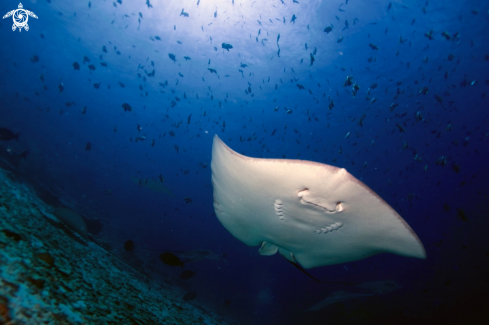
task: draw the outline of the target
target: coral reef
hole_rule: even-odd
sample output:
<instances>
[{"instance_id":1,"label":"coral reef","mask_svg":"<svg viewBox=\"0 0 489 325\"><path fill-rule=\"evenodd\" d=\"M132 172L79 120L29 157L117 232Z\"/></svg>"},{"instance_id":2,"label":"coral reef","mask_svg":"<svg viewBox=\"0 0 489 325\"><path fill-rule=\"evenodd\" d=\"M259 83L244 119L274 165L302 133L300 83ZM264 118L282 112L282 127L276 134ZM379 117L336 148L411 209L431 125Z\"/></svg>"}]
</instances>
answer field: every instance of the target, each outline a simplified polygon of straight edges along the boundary
<instances>
[{"instance_id":1,"label":"coral reef","mask_svg":"<svg viewBox=\"0 0 489 325\"><path fill-rule=\"evenodd\" d=\"M227 324L221 317L200 307L196 307L182 299L182 294L176 289L156 282L134 270L110 253L92 241L87 241L87 245L83 245L52 225L46 218L51 208L38 198L28 186L14 182L8 177L8 173L0 169L0 324Z\"/></svg>"}]
</instances>

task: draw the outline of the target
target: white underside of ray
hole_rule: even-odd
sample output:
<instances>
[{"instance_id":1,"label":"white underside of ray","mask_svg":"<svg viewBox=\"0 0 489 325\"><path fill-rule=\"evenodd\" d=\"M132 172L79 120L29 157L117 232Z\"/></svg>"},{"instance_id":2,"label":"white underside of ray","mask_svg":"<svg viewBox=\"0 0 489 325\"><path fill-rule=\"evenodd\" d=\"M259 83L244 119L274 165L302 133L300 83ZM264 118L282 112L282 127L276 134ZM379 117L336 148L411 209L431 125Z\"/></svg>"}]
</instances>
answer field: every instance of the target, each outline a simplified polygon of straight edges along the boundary
<instances>
[{"instance_id":1,"label":"white underside of ray","mask_svg":"<svg viewBox=\"0 0 489 325\"><path fill-rule=\"evenodd\" d=\"M309 161L281 159L263 159L247 157L239 154L228 147L216 135L213 142L212 157L212 179L215 211L219 220L231 234L249 246L261 245L260 255L273 255L278 251L292 262L298 263L306 268L342 263L362 259L379 253L388 252L410 257L425 258L426 254L423 245L408 224L389 205L367 186L343 169L328 165Z\"/></svg>"}]
</instances>

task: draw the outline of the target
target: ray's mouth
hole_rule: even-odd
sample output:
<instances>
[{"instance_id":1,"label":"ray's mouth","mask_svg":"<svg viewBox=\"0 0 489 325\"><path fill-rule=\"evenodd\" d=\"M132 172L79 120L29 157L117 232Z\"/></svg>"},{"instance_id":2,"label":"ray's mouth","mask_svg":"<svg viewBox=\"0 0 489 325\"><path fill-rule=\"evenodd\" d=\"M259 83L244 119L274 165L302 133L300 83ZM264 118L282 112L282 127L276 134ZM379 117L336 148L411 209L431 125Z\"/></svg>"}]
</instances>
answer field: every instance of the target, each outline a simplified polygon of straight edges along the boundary
<instances>
[{"instance_id":1,"label":"ray's mouth","mask_svg":"<svg viewBox=\"0 0 489 325\"><path fill-rule=\"evenodd\" d=\"M306 196L309 192L308 188L304 188L304 189L299 191L297 195L300 197L300 201L302 204L306 204L314 206L323 210L327 213L331 214L338 213L342 212L344 209L343 203L339 201L340 202L336 202L336 205L334 209L332 209L318 202L314 202L313 198L306 198Z\"/></svg>"}]
</instances>

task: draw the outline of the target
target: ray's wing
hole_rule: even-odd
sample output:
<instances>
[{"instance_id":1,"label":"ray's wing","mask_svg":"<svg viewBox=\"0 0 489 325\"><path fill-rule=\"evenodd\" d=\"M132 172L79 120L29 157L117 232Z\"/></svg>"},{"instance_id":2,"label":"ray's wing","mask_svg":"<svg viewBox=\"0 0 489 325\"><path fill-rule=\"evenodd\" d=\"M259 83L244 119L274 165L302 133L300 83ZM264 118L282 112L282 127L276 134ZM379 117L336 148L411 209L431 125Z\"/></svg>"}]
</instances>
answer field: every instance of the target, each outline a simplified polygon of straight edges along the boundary
<instances>
[{"instance_id":1,"label":"ray's wing","mask_svg":"<svg viewBox=\"0 0 489 325\"><path fill-rule=\"evenodd\" d=\"M30 16L37 19L39 17L32 12L27 10L26 10L26 13Z\"/></svg>"},{"instance_id":2,"label":"ray's wing","mask_svg":"<svg viewBox=\"0 0 489 325\"><path fill-rule=\"evenodd\" d=\"M3 16L3 19L7 18L13 15L13 13L17 10L13 10L9 12Z\"/></svg>"}]
</instances>

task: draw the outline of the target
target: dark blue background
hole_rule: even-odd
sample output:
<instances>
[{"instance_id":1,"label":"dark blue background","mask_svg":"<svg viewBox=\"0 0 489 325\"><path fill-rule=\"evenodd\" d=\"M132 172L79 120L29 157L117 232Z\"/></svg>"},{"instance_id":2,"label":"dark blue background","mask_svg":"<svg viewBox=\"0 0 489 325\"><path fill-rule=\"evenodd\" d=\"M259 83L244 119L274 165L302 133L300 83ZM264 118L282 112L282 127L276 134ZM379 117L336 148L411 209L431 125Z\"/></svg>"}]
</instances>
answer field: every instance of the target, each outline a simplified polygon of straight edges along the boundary
<instances>
[{"instance_id":1,"label":"dark blue background","mask_svg":"<svg viewBox=\"0 0 489 325\"><path fill-rule=\"evenodd\" d=\"M80 1L38 0L24 3L24 8L33 11L39 18L29 18L30 31L11 32L12 18L0 20L1 61L0 126L20 133L19 141L1 142L2 150L30 151L20 167L25 179L56 194L62 202L90 218L101 218L104 228L95 240L112 245L114 253L158 279L197 293L196 301L246 324L285 324L425 319L479 318L486 301L489 253L488 234L489 82L489 4L485 1L411 1L403 3L384 1L289 1L200 1L152 1L150 9L144 0L115 2L107 1ZM257 247L247 247L224 230L214 214L210 168L212 137L216 134L233 149L248 156L312 160L345 168L385 199L412 227L426 247L428 259L420 260L385 254L360 261L308 270L322 281L361 283L365 281L394 280L403 288L391 293L331 306L313 313L303 311L338 290L361 292L358 288L336 284L318 284L298 271L280 256L261 257ZM197 274L189 282L178 279L181 270L160 263L157 252L141 248L184 250L204 248L228 256L222 261L205 260L186 266ZM132 178L157 180L160 173L173 196L140 187ZM360 88L356 96L343 84L349 74ZM129 255L121 247L127 239L136 241L136 250ZM0 6L4 13L17 8L18 2L4 0ZM442 155L448 160L445 166L435 164ZM230 52L221 48L222 42L234 45ZM124 113L122 103L129 103L133 111ZM446 41L441 32L459 36ZM309 57L316 47L317 51L312 67ZM378 86L367 96L367 90L374 82ZM331 33L322 32L331 23L334 27ZM72 69L75 61L81 65L80 71ZM145 141L133 141L137 136L146 136ZM175 54L177 61L171 62L168 53ZM430 89L424 96L420 91L424 86ZM190 17L179 15L183 7ZM91 142L91 151L84 150L87 142ZM422 157L422 162L414 160L415 153ZM432 31L433 41L424 35ZM406 132L399 133L398 122ZM155 77L147 76L155 68ZM452 165L460 165L458 174ZM335 107L327 109L332 99ZM99 90L92 85L101 82Z\"/></svg>"}]
</instances>

